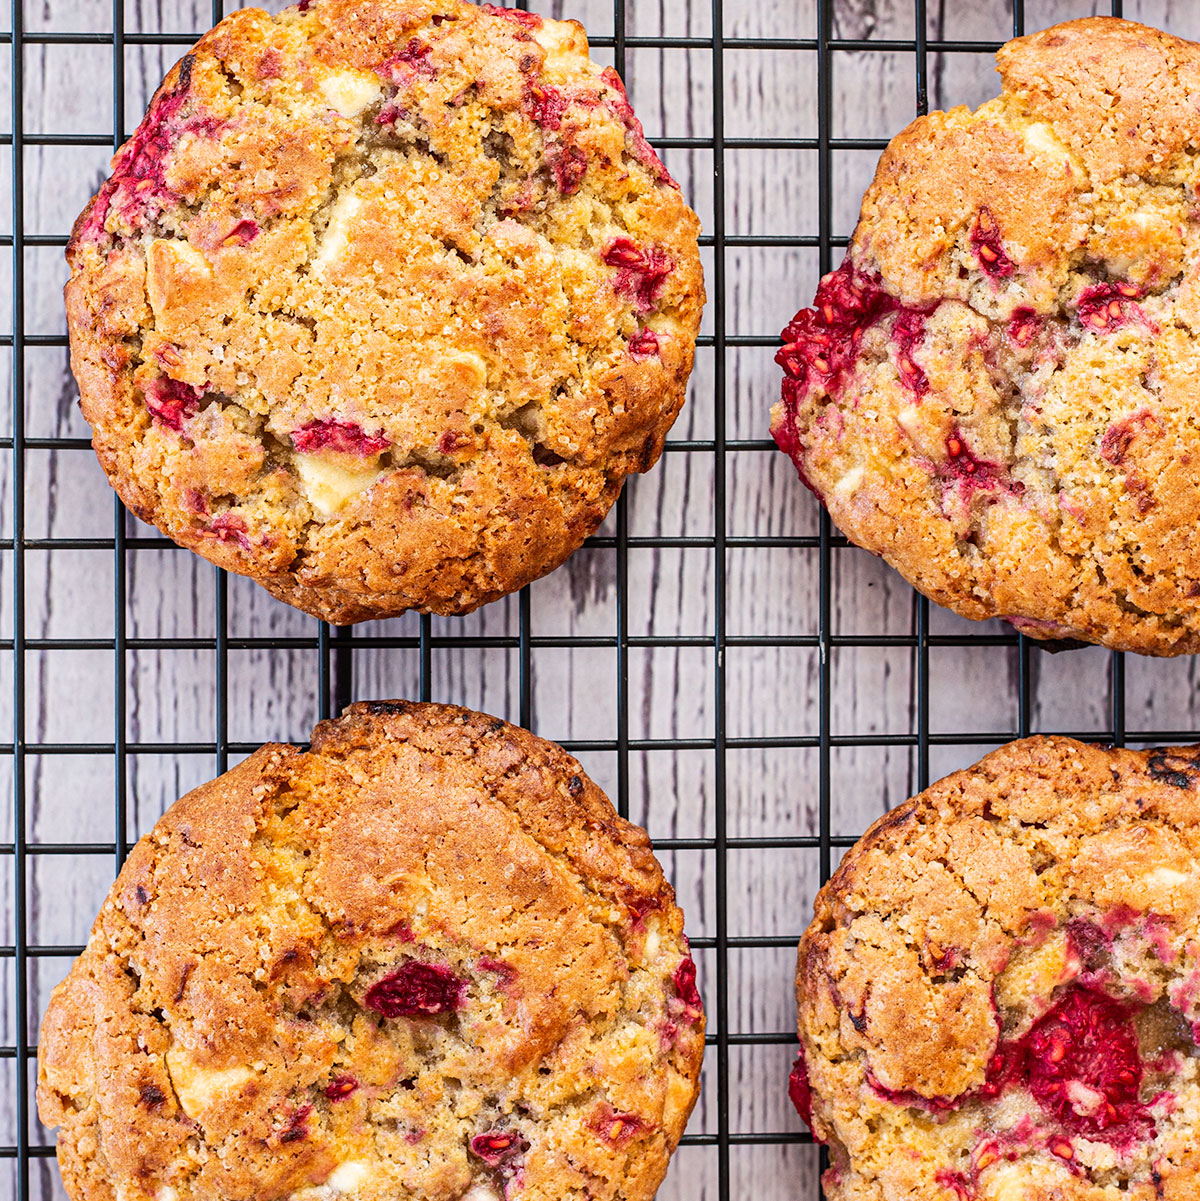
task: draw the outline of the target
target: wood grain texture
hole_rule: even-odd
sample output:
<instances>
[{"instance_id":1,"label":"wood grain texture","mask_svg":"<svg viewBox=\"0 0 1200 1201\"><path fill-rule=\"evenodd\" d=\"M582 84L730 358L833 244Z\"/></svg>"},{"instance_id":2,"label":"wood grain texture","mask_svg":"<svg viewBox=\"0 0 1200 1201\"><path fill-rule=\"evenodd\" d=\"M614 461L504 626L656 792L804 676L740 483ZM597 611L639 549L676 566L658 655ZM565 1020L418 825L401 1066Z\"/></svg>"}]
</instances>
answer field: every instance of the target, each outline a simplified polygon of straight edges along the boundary
<instances>
[{"instance_id":1,"label":"wood grain texture","mask_svg":"<svg viewBox=\"0 0 1200 1201\"><path fill-rule=\"evenodd\" d=\"M728 636L815 639L819 620L818 552L771 544L727 548L725 598L718 597L716 483L724 481L726 536L764 540L816 534L819 510L781 455L747 446L718 459L710 449L668 452L653 473L627 486L624 519L633 539L693 538L701 545L629 548L624 610L618 604L619 553L591 546L529 591L534 637L602 639L603 646L534 648L530 661L533 728L552 738L611 747L624 737L695 745L579 751L588 771L658 839L713 840L721 812L731 839L818 834L819 754L811 745L730 748L719 771L713 741L720 711L712 640L722 599ZM116 698L125 704L124 740L142 747L305 738L320 709L318 652L253 646L228 650L224 732L218 699L219 655L209 646L166 650L54 649L26 652L23 690L28 743L113 743ZM868 737L871 745L833 747L829 774L832 833L849 837L919 787L917 657L912 646L836 646L829 661L830 729L835 738ZM35 946L80 944L113 876L116 776L112 754L30 754L27 767L26 836L35 843L89 842L96 853L30 858L26 928ZM734 1035L785 1033L792 1028L793 941L807 922L820 875L816 848L738 847L727 852L725 917L730 936L775 936L786 945L732 948L728 961L728 1021ZM316 624L181 550L166 546L128 551L123 568L127 638L215 639L221 604L233 639L316 638ZM1012 646L940 645L929 651L929 772L937 777L1018 731L1019 654ZM738 645L725 649L724 724L730 739L813 739L820 733L820 658L814 645ZM112 550L54 548L23 553L26 636L32 639L113 639L118 562ZM725 137L816 137L818 59L812 51L726 49L722 60ZM816 235L821 197L814 150L749 148L725 153L723 221L726 235ZM26 451L24 537L72 539L151 534L118 508L89 450ZM111 46L41 44L24 49L23 119L27 132L112 135ZM727 247L723 321L727 334L773 337L816 286L819 266L815 248ZM712 348L701 349L689 401L672 438L710 441L721 404L729 439L761 441L779 381L770 346L728 347L722 398ZM712 139L715 90L710 48L628 50L629 90L651 136ZM887 138L914 116L917 94L912 53L865 50L834 54L831 79L834 137ZM1111 721L1112 655L1094 649L1054 657L1030 653L1031 729L1107 732ZM850 547L831 552L831 633L910 636L919 611L913 592L877 559ZM24 153L26 233L62 235L102 173L112 146L30 145ZM431 652L430 695L519 719L521 658L515 646L446 646ZM729 1129L739 1135L800 1131L783 1093L790 1046L734 1044L729 1051ZM1125 662L1128 730L1200 728L1194 660ZM816 1152L810 1146L739 1143L730 1150L730 1197L770 1201L815 1197ZM217 770L214 753L176 754L165 748L128 756L127 838L144 833L173 799ZM27 437L85 438L63 345L25 347L23 410ZM815 36L816 0L725 0L720 24L730 39ZM718 934L716 851L704 845L662 852L697 939ZM60 244L25 248L24 333L62 339ZM352 653L355 697L418 696L423 672L418 648L361 647ZM1012 7L1001 0L925 4L929 38L998 41L1012 34ZM918 16L911 0L836 0L833 31L839 39L910 39ZM979 103L997 90L988 54L930 53L929 104ZM629 34L711 37L713 7L702 0L626 0ZM126 31L198 33L212 23L212 5L191 0L127 0ZM834 236L849 234L877 152L836 151L829 183ZM181 47L133 44L120 65L128 130ZM97 0L44 0L24 6L28 30L110 32L113 8ZM672 1201L717 1201L717 1149L702 1145L681 1148L661 1196ZM518 639L520 603L513 597L467 618L431 621L433 639ZM711 233L715 227L713 152L703 147L665 155ZM1200 8L1183 0L1126 0L1126 14L1200 37ZM50 955L29 961L30 1040L49 991L70 962ZM619 714L617 632L623 611L630 637L699 640L701 645L628 647L627 722ZM610 0L554 0L553 15L578 17L599 38L614 32ZM1067 0L1025 0L1026 29L1108 8ZM719 1128L715 1048L690 1132L712 1136ZM16 1141L12 1060L0 1060L0 1145ZM11 860L0 856L0 944L14 941ZM13 1044L13 963L0 961L0 1038ZM0 635L11 637L13 555L0 555ZM928 626L935 635L1002 634L933 609ZM421 623L414 617L359 627L356 635L417 639ZM62 1197L52 1160L34 1162L31 1196ZM11 463L0 458L0 504L6 537L12 533ZM697 953L706 997L715 998L715 953ZM0 169L4 213L11 213L11 161ZM12 655L0 662L0 696L11 697ZM0 326L11 328L10 287L0 287ZM0 1195L16 1195L11 1164L0 1170ZM717 310L711 276L705 334L714 332ZM0 841L11 842L11 811L0 807ZM0 88L9 89L10 59L0 54ZM0 756L0 781L10 782L11 760ZM617 532L615 512L600 535Z\"/></svg>"}]
</instances>

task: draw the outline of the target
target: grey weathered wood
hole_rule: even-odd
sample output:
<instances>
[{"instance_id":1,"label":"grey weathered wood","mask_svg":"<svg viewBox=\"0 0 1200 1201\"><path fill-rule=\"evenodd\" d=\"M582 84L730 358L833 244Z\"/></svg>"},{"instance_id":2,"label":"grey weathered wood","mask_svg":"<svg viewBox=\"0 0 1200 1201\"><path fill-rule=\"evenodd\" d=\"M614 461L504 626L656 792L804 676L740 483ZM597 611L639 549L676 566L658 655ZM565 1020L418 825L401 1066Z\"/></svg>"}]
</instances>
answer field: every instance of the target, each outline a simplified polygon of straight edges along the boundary
<instances>
[{"instance_id":1,"label":"grey weathered wood","mask_svg":"<svg viewBox=\"0 0 1200 1201\"><path fill-rule=\"evenodd\" d=\"M711 750L633 752L628 787L631 816L658 837L711 838L722 799L731 837L817 833L817 752L803 749L729 751L723 799ZM811 648L729 648L726 660L726 726L731 737L817 733L819 661ZM215 737L215 656L209 651L137 652L124 661L128 739L139 742L204 741ZM32 743L112 740L114 664L111 653L53 651L26 656L27 737ZM817 552L762 548L727 551L729 634L814 635L818 627ZM724 54L726 136L816 134L815 54L729 50ZM628 655L631 738L711 738L716 714L711 649L633 648ZM725 220L729 234L817 233L818 185L814 152L739 150L726 155ZM235 741L304 737L318 712L315 653L253 650L229 655L229 734ZM109 552L51 550L25 553L27 635L32 638L111 637L114 560ZM109 48L32 45L25 50L24 122L29 131L109 132L112 119ZM615 649L539 649L533 659L534 728L558 739L613 739L617 729ZM712 636L716 609L714 555L704 549L629 551L629 633ZM730 934L797 935L806 923L819 876L816 850L737 849L728 855L727 909ZM1017 662L1011 649L973 646L931 652L930 729L1008 734L1017 726ZM30 757L26 833L36 842L113 840L113 766L104 757ZM88 450L26 454L26 536L111 536L118 519L141 536L148 531L119 513ZM215 570L184 551L168 548L128 555L128 635L195 636L214 632ZM831 660L834 735L915 731L915 658L909 648L838 649ZM814 289L819 269L815 250L727 250L726 325L729 332L774 335ZM712 132L712 53L630 50L626 76L649 135L708 137ZM732 536L813 534L818 510L781 455L749 449L727 456L725 529ZM834 134L886 138L913 117L915 96L911 55L856 52L834 56ZM28 937L41 945L80 943L112 877L113 856L35 857L29 865ZM713 456L674 453L627 489L629 529L637 535L711 535L715 529ZM616 629L616 557L610 549L586 549L531 590L534 631L553 635L611 635ZM916 754L906 747L835 748L830 767L834 833L851 835L918 787ZM1111 657L1095 649L1057 657L1033 653L1033 728L1105 729L1108 719ZM914 594L879 561L853 548L833 552L833 622L836 633L908 634L914 626ZM109 152L101 147L26 150L27 230L62 234L102 173ZM728 1017L735 1032L787 1031L793 1022L791 948L731 952ZM789 1047L734 1047L730 1054L730 1123L734 1132L799 1130L783 1093ZM433 697L519 716L517 652L455 648L433 654ZM1128 660L1129 727L1200 728L1194 661ZM738 1145L731 1153L733 1196L768 1201L814 1196L812 1148ZM27 350L24 411L29 436L85 436L61 347ZM762 439L778 380L770 348L730 348L726 357L725 424L729 438ZM129 761L129 836L144 832L175 797L214 772L212 756L131 756ZM816 0L726 0L723 31L732 38L813 36ZM237 634L311 636L316 626L240 579L228 580L229 625ZM26 251L26 332L61 334L62 254L54 246ZM696 936L716 933L714 854L689 850L663 855ZM1002 0L927 4L930 37L1002 40L1011 33L1011 7ZM996 92L987 55L930 55L930 104L978 103ZM834 33L843 38L910 38L914 8L904 0L837 0ZM356 696L417 695L420 672L416 651L360 651L354 657ZM627 0L630 33L711 35L711 5ZM199 0L132 0L124 6L128 30L202 30L212 8ZM99 0L44 0L25 9L29 29L106 31L112 6ZM875 153L842 152L833 159L833 232L849 233ZM683 1148L660 1195L675 1201L716 1198L715 1149ZM125 60L129 128L179 48L129 47ZM690 400L673 436L706 439L714 432L713 351L701 349ZM710 153L673 152L668 160L711 231L714 217ZM516 635L519 612L514 598L460 620L433 622L436 634ZM1200 36L1200 9L1181 0L1126 0L1126 14ZM553 14L581 18L596 35L612 31L609 0L554 0ZM1098 3L1026 0L1027 28L1108 8ZM69 962L51 957L30 964L32 1020ZM987 744L932 748L933 776L970 762ZM0 1038L12 1043L13 973L0 961ZM717 1130L715 1059L691 1130ZM0 560L0 634L11 635L11 554ZM618 785L615 755L582 754L586 767L611 792ZM52 1162L38 1161L32 1178L37 1198L62 1196ZM0 1088L0 1144L15 1141L12 1087ZM6 533L12 529L8 456L0 457L0 493ZM415 636L419 622L412 616L363 630ZM935 632L978 629L933 609ZM701 977L711 997L715 958L700 954ZM0 943L12 943L11 903L0 914ZM10 328L9 287L0 285L0 326ZM10 212L10 167L4 155L0 200ZM0 858L0 887L11 902L11 863ZM10 811L0 806L0 840L12 840ZM8 91L9 59L1 56L0 89ZM0 783L8 782L12 764L0 757ZM4 699L12 662L0 665Z\"/></svg>"}]
</instances>

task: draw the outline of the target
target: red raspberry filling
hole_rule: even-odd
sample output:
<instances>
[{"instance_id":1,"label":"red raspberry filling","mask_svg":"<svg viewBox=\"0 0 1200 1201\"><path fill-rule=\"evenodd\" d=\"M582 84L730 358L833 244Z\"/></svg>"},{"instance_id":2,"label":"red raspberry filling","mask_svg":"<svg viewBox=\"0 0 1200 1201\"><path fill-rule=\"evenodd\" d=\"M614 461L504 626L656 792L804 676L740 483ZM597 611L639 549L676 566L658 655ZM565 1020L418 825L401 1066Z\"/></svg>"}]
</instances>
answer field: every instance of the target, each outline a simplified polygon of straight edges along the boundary
<instances>
[{"instance_id":1,"label":"red raspberry filling","mask_svg":"<svg viewBox=\"0 0 1200 1201\"><path fill-rule=\"evenodd\" d=\"M604 264L618 268L614 288L618 294L632 302L639 312L647 312L655 306L666 280L676 266L670 256L656 247L641 247L624 235L612 240L602 253Z\"/></svg>"},{"instance_id":2,"label":"red raspberry filling","mask_svg":"<svg viewBox=\"0 0 1200 1201\"><path fill-rule=\"evenodd\" d=\"M1024 484L1011 480L1006 465L980 459L970 450L960 430L955 426L945 440L946 459L937 466L937 472L945 487L955 487L966 501L977 491L1002 491L1017 496L1024 493Z\"/></svg>"},{"instance_id":3,"label":"red raspberry filling","mask_svg":"<svg viewBox=\"0 0 1200 1201\"><path fill-rule=\"evenodd\" d=\"M490 4L485 4L480 6L483 12L493 16L500 17L513 22L527 29L538 29L543 25L543 19L539 14L520 10L504 8Z\"/></svg>"},{"instance_id":4,"label":"red raspberry filling","mask_svg":"<svg viewBox=\"0 0 1200 1201\"><path fill-rule=\"evenodd\" d=\"M523 97L523 103L526 113L534 123L544 130L556 131L560 129L563 117L570 104L570 99L556 86L528 82Z\"/></svg>"},{"instance_id":5,"label":"red raspberry filling","mask_svg":"<svg viewBox=\"0 0 1200 1201\"><path fill-rule=\"evenodd\" d=\"M524 1153L530 1147L528 1142L518 1131L495 1129L476 1136L470 1140L470 1151L490 1167L496 1167Z\"/></svg>"},{"instance_id":6,"label":"red raspberry filling","mask_svg":"<svg viewBox=\"0 0 1200 1201\"><path fill-rule=\"evenodd\" d=\"M804 1050L801 1046L789 1076L788 1087L788 1095L798 1114L809 1128L812 1129L812 1096Z\"/></svg>"},{"instance_id":7,"label":"red raspberry filling","mask_svg":"<svg viewBox=\"0 0 1200 1201\"><path fill-rule=\"evenodd\" d=\"M1021 348L1027 347L1042 328L1043 320L1032 307L1021 306L1013 310L1008 327L1008 337L1017 346Z\"/></svg>"},{"instance_id":8,"label":"red raspberry filling","mask_svg":"<svg viewBox=\"0 0 1200 1201\"><path fill-rule=\"evenodd\" d=\"M204 390L186 384L167 376L160 376L149 384L144 391L145 403L155 422L175 431L180 431L185 421L195 415L205 394Z\"/></svg>"},{"instance_id":9,"label":"red raspberry filling","mask_svg":"<svg viewBox=\"0 0 1200 1201\"><path fill-rule=\"evenodd\" d=\"M386 75L398 84L411 84L417 75L433 78L438 74L436 66L429 61L431 47L414 37L408 43L380 65L376 74Z\"/></svg>"},{"instance_id":10,"label":"red raspberry filling","mask_svg":"<svg viewBox=\"0 0 1200 1201\"><path fill-rule=\"evenodd\" d=\"M219 515L212 521L207 533L223 542L234 542L245 550L249 550L251 546L247 524L244 518L239 514L226 512Z\"/></svg>"},{"instance_id":11,"label":"red raspberry filling","mask_svg":"<svg viewBox=\"0 0 1200 1201\"><path fill-rule=\"evenodd\" d=\"M445 966L410 959L394 972L375 983L367 992L364 999L364 1005L388 1018L426 1018L457 1010L462 1002L468 984Z\"/></svg>"},{"instance_id":12,"label":"red raspberry filling","mask_svg":"<svg viewBox=\"0 0 1200 1201\"><path fill-rule=\"evenodd\" d=\"M601 78L613 94L605 103L626 128L629 145L634 157L650 170L658 181L677 189L679 185L669 173L644 135L644 128L629 102L624 84L616 70L608 66L602 71Z\"/></svg>"},{"instance_id":13,"label":"red raspberry filling","mask_svg":"<svg viewBox=\"0 0 1200 1201\"><path fill-rule=\"evenodd\" d=\"M1001 241L999 227L988 207L984 206L980 209L970 235L971 245L983 271L993 278L1005 278L1011 276L1015 269L1012 261L1004 250Z\"/></svg>"},{"instance_id":14,"label":"red raspberry filling","mask_svg":"<svg viewBox=\"0 0 1200 1201\"><path fill-rule=\"evenodd\" d=\"M299 453L314 453L326 450L366 457L380 453L390 445L390 441L382 435L367 435L358 424L330 419L320 419L309 423L290 434L293 445Z\"/></svg>"},{"instance_id":15,"label":"red raspberry filling","mask_svg":"<svg viewBox=\"0 0 1200 1201\"><path fill-rule=\"evenodd\" d=\"M653 1126L647 1120L635 1114L614 1110L611 1105L605 1104L588 1119L587 1127L613 1146L624 1147L641 1132L650 1130Z\"/></svg>"},{"instance_id":16,"label":"red raspberry filling","mask_svg":"<svg viewBox=\"0 0 1200 1201\"><path fill-rule=\"evenodd\" d=\"M1085 326L1102 333L1112 332L1132 319L1142 317L1141 308L1134 302L1143 295L1140 288L1128 283L1104 283L1088 286L1080 294L1077 306L1080 321Z\"/></svg>"},{"instance_id":17,"label":"red raspberry filling","mask_svg":"<svg viewBox=\"0 0 1200 1201\"><path fill-rule=\"evenodd\" d=\"M324 1089L324 1096L331 1101L340 1101L351 1095L360 1086L358 1081L354 1076L346 1074L335 1077Z\"/></svg>"},{"instance_id":18,"label":"red raspberry filling","mask_svg":"<svg viewBox=\"0 0 1200 1201\"><path fill-rule=\"evenodd\" d=\"M573 195L579 190L587 168L587 159L583 150L575 144L568 144L556 151L548 154L547 159L557 187L560 193L565 196Z\"/></svg>"},{"instance_id":19,"label":"red raspberry filling","mask_svg":"<svg viewBox=\"0 0 1200 1201\"><path fill-rule=\"evenodd\" d=\"M900 377L905 386L919 397L928 392L928 379L924 370L917 365L912 357L914 349L924 341L926 313L906 309L901 312L894 323L892 335Z\"/></svg>"},{"instance_id":20,"label":"red raspberry filling","mask_svg":"<svg viewBox=\"0 0 1200 1201\"><path fill-rule=\"evenodd\" d=\"M654 331L643 327L629 342L629 354L636 361L642 361L659 356L659 345L657 336Z\"/></svg>"},{"instance_id":21,"label":"red raspberry filling","mask_svg":"<svg viewBox=\"0 0 1200 1201\"><path fill-rule=\"evenodd\" d=\"M287 1124L279 1133L279 1142L286 1144L305 1139L309 1133L307 1122L312 1112L312 1107L309 1103L296 1109L288 1115Z\"/></svg>"},{"instance_id":22,"label":"red raspberry filling","mask_svg":"<svg viewBox=\"0 0 1200 1201\"><path fill-rule=\"evenodd\" d=\"M1024 1038L1025 1077L1031 1092L1045 1111L1058 1119L1067 1129L1094 1137L1109 1134L1136 1138L1154 1127L1139 1097L1143 1068L1136 1034L1128 1008L1102 993L1080 987L1069 992L1049 1013L1039 1020Z\"/></svg>"},{"instance_id":23,"label":"red raspberry filling","mask_svg":"<svg viewBox=\"0 0 1200 1201\"><path fill-rule=\"evenodd\" d=\"M1135 437L1147 426L1157 427L1161 431L1158 421L1148 409L1143 408L1129 417L1112 425L1104 434L1101 441L1101 457L1114 466L1118 466L1122 464Z\"/></svg>"}]
</instances>

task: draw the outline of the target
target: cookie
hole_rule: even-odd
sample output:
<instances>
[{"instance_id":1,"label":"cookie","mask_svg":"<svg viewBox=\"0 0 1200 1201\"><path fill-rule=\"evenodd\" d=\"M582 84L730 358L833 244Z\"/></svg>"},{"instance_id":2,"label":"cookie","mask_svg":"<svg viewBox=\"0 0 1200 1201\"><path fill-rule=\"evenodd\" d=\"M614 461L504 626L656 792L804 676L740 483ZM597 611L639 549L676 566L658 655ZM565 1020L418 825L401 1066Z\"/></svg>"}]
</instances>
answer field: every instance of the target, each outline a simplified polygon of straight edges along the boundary
<instances>
[{"instance_id":1,"label":"cookie","mask_svg":"<svg viewBox=\"0 0 1200 1201\"><path fill-rule=\"evenodd\" d=\"M843 265L821 281L813 308L800 311L782 335L783 393L771 416L774 437L848 538L884 558L926 596L970 619L1001 617L1035 639L1077 639L1157 656L1200 651L1200 443L1193 384L1200 370L1200 212L1195 147L1200 144L1200 46L1124 20L1090 17L1011 41L997 54L1003 94L973 112L961 107L919 118L892 140L880 162Z\"/></svg>"},{"instance_id":2,"label":"cookie","mask_svg":"<svg viewBox=\"0 0 1200 1201\"><path fill-rule=\"evenodd\" d=\"M1044 736L1013 743L948 777L874 823L817 897L815 919L800 943L796 984L801 1052L790 1081L792 1100L832 1157L823 1183L830 1201L1180 1201L1197 1196L1200 1176L1200 746L1133 753Z\"/></svg>"},{"instance_id":3,"label":"cookie","mask_svg":"<svg viewBox=\"0 0 1200 1201\"><path fill-rule=\"evenodd\" d=\"M696 1097L705 1023L681 916L644 832L619 818L605 796L562 749L498 720L447 705L360 703L315 729L310 751L274 744L178 801L134 849L99 915L86 949L50 999L39 1046L38 1113L58 1131L58 1157L67 1192L78 1201L214 1201L219 1198L390 1201L648 1199L656 1192Z\"/></svg>"},{"instance_id":4,"label":"cookie","mask_svg":"<svg viewBox=\"0 0 1200 1201\"><path fill-rule=\"evenodd\" d=\"M616 73L592 63L581 25L459 0L310 0L273 17L255 8L235 12L202 39L167 76L137 131L114 157L111 176L76 223L67 252L72 274L66 292L72 363L98 458L127 507L170 537L306 612L341 624L417 610L460 614L517 589L558 565L600 525L629 473L649 470L684 399L703 300L697 220L645 138Z\"/></svg>"}]
</instances>

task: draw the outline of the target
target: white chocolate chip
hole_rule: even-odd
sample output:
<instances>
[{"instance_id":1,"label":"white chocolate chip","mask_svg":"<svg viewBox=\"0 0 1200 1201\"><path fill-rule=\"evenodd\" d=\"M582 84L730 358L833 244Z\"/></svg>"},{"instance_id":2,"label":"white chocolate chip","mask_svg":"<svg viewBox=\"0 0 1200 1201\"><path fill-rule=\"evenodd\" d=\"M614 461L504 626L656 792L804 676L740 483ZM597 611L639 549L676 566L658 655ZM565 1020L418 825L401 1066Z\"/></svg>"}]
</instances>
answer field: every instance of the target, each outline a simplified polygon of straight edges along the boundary
<instances>
[{"instance_id":1,"label":"white chocolate chip","mask_svg":"<svg viewBox=\"0 0 1200 1201\"><path fill-rule=\"evenodd\" d=\"M195 1119L216 1102L251 1079L254 1074L248 1066L237 1066L225 1069L206 1069L197 1067L183 1049L173 1047L166 1051L165 1059L175 1092L184 1111L188 1117Z\"/></svg>"},{"instance_id":2,"label":"white chocolate chip","mask_svg":"<svg viewBox=\"0 0 1200 1201\"><path fill-rule=\"evenodd\" d=\"M865 469L859 464L846 472L834 485L833 491L836 496L845 497L853 494L859 487L865 475Z\"/></svg>"},{"instance_id":3,"label":"white chocolate chip","mask_svg":"<svg viewBox=\"0 0 1200 1201\"><path fill-rule=\"evenodd\" d=\"M345 118L355 118L382 94L378 79L373 73L354 71L339 70L328 73L320 82L319 89L329 105Z\"/></svg>"},{"instance_id":4,"label":"white chocolate chip","mask_svg":"<svg viewBox=\"0 0 1200 1201\"><path fill-rule=\"evenodd\" d=\"M321 274L344 255L349 243L350 226L354 217L363 204L361 197L352 192L347 192L336 201L330 211L328 224L322 236L312 267L315 274Z\"/></svg>"},{"instance_id":5,"label":"white chocolate chip","mask_svg":"<svg viewBox=\"0 0 1200 1201\"><path fill-rule=\"evenodd\" d=\"M338 456L338 460L319 454L298 454L294 461L306 496L316 513L323 519L330 518L355 496L371 487L385 473L379 469L377 457L368 458L361 466L350 466L345 456Z\"/></svg>"},{"instance_id":6,"label":"white chocolate chip","mask_svg":"<svg viewBox=\"0 0 1200 1201\"><path fill-rule=\"evenodd\" d=\"M368 1165L362 1161L350 1160L338 1165L326 1180L326 1184L343 1194L351 1194L356 1193L371 1174Z\"/></svg>"}]
</instances>

